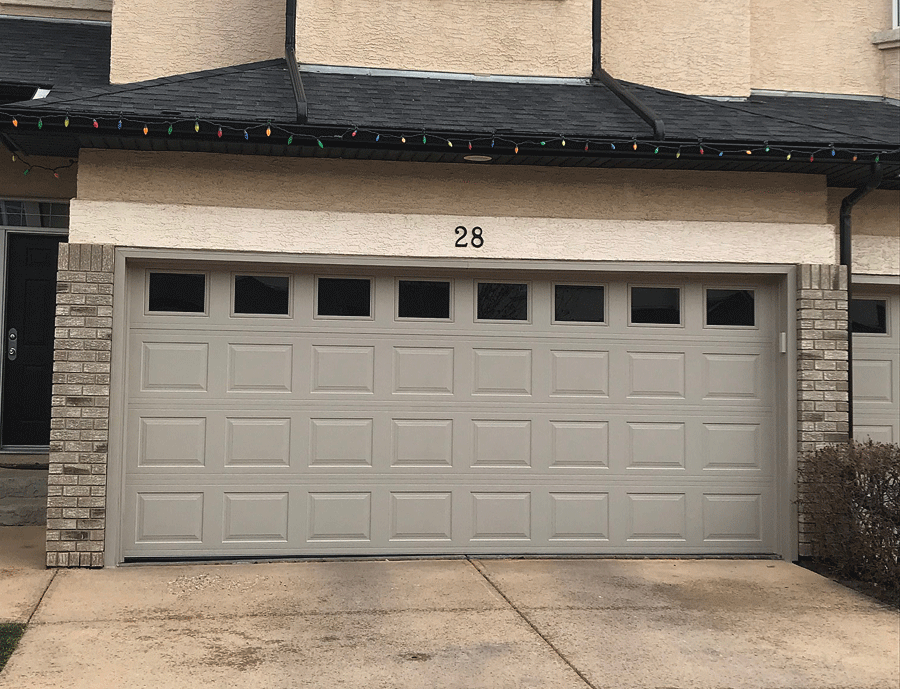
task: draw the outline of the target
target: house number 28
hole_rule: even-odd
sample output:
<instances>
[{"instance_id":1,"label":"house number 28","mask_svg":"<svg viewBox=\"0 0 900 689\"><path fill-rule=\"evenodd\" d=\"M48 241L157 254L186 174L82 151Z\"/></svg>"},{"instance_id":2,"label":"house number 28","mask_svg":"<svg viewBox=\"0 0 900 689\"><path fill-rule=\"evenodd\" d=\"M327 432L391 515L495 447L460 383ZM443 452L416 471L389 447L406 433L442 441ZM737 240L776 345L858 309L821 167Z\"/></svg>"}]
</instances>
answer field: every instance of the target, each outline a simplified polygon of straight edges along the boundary
<instances>
[{"instance_id":1,"label":"house number 28","mask_svg":"<svg viewBox=\"0 0 900 689\"><path fill-rule=\"evenodd\" d=\"M466 241L470 231L464 226L457 226L455 229L455 234L457 237L455 244L456 247L463 248L469 246L469 242ZM477 248L482 248L484 241L482 234L483 231L481 227L476 226L471 229L471 237L470 242L472 247Z\"/></svg>"}]
</instances>

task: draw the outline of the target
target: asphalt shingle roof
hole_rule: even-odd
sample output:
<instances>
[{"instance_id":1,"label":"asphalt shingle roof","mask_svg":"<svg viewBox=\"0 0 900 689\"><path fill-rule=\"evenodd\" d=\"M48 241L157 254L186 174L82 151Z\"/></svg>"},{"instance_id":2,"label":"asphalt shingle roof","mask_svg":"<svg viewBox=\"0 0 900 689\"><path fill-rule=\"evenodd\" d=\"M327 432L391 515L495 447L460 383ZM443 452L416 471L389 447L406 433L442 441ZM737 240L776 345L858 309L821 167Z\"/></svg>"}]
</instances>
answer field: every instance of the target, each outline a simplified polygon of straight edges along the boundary
<instances>
[{"instance_id":1,"label":"asphalt shingle roof","mask_svg":"<svg viewBox=\"0 0 900 689\"><path fill-rule=\"evenodd\" d=\"M597 138L650 138L653 130L604 86L581 83L524 83L397 75L304 72L303 79L309 105L309 125L380 129L486 133ZM684 141L764 141L845 145L900 146L900 108L890 103L830 98L755 96L742 101L720 101L636 85L626 85L664 119L668 139ZM44 100L18 104L18 110L65 111L131 117L198 117L208 120L294 123L295 108L287 68L280 59L129 84L55 90Z\"/></svg>"},{"instance_id":2,"label":"asphalt shingle roof","mask_svg":"<svg viewBox=\"0 0 900 689\"><path fill-rule=\"evenodd\" d=\"M0 17L0 83L6 83L61 87L69 88L109 84L111 28L109 24L36 20L22 18Z\"/></svg>"}]
</instances>

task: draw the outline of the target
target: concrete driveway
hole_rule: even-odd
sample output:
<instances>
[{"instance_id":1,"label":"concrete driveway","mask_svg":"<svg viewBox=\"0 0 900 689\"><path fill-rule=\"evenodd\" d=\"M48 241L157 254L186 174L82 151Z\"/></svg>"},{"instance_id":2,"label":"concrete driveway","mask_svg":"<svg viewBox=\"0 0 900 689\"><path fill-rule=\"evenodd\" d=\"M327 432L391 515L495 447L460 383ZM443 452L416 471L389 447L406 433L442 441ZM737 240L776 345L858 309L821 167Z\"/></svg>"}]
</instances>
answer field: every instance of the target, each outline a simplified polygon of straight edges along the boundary
<instances>
[{"instance_id":1,"label":"concrete driveway","mask_svg":"<svg viewBox=\"0 0 900 689\"><path fill-rule=\"evenodd\" d=\"M130 567L97 571L33 571L52 580L36 599L26 635L0 678L0 688L229 687L503 688L508 687L573 688L683 687L724 688L897 687L900 680L898 613L804 569L783 562L711 560L455 560L328 562Z\"/></svg>"}]
</instances>

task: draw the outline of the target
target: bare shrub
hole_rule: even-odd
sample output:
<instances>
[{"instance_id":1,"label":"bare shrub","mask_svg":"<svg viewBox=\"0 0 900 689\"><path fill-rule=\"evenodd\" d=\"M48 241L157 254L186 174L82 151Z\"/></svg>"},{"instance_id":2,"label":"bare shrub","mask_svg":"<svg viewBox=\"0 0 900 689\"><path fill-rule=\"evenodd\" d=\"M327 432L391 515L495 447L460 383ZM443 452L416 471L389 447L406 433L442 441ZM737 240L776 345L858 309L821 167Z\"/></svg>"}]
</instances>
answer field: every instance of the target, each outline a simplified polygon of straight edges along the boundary
<instances>
[{"instance_id":1,"label":"bare shrub","mask_svg":"<svg viewBox=\"0 0 900 689\"><path fill-rule=\"evenodd\" d=\"M850 443L825 447L803 458L799 464L798 500L807 535L810 539L813 557L832 567L837 575L874 584L892 592L900 592L900 472L900 445L868 442L864 443Z\"/></svg>"}]
</instances>

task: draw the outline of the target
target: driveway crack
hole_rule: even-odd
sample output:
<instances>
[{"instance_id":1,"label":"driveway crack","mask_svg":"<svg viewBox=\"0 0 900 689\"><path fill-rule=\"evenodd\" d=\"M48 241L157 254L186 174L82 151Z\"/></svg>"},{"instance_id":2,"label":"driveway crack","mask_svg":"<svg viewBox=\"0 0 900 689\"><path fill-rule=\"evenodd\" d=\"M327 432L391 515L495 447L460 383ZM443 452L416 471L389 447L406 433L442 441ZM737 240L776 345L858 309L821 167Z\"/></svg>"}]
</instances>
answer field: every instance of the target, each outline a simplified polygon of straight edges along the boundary
<instances>
[{"instance_id":1,"label":"driveway crack","mask_svg":"<svg viewBox=\"0 0 900 689\"><path fill-rule=\"evenodd\" d=\"M30 624L32 619L43 601L50 587L54 581L59 570L54 570L38 600L32 609L25 623L26 626Z\"/></svg>"},{"instance_id":2,"label":"driveway crack","mask_svg":"<svg viewBox=\"0 0 900 689\"><path fill-rule=\"evenodd\" d=\"M478 561L466 555L466 559L486 581L507 603L535 633L538 637L542 639L561 660L591 689L598 689L566 656L526 615L507 595L503 592L499 586L491 577L484 566Z\"/></svg>"}]
</instances>

